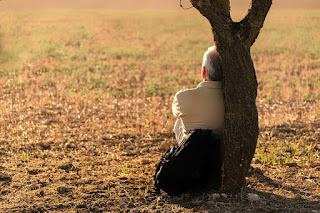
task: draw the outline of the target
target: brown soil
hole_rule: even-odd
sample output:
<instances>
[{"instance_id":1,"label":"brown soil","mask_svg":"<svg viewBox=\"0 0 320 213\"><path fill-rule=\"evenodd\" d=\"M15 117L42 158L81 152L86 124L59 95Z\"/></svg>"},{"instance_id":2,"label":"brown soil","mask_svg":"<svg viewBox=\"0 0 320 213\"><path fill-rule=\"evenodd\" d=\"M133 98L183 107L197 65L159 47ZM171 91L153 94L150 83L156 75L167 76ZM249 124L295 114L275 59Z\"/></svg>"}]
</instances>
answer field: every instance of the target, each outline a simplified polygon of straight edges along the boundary
<instances>
[{"instance_id":1,"label":"brown soil","mask_svg":"<svg viewBox=\"0 0 320 213\"><path fill-rule=\"evenodd\" d=\"M114 114L119 117L113 121L106 118L106 112L112 112L111 108L118 107L117 114L136 100L104 98L96 99L85 99L78 97L68 97L52 96L45 87L37 90L1 90L1 101L0 164L0 212L44 212L49 211L80 212L224 212L312 212L312 210L320 210L319 182L320 162L306 162L303 167L299 161L304 160L307 153L301 153L294 162L271 165L263 164L254 158L248 182L248 188L238 195L228 194L226 198L211 199L211 192L203 194L187 194L181 197L171 198L164 194L158 195L153 192L152 179L155 165L164 151L159 150L160 143L165 141L172 145L176 144L172 134L157 132L151 134L153 127L146 125L130 130L121 129L121 120L128 115ZM261 130L261 140L267 140L269 144L285 138L293 143L300 142L303 147L314 146L307 152L315 155L319 153L320 121L316 120L310 123L304 122L295 125L267 127ZM291 103L268 105L261 103L259 109L262 117L263 111L286 112ZM138 105L148 107L160 102L167 104L171 103L172 96L145 98ZM249 202L246 197L248 192L260 194L261 200L254 203ZM295 110L308 108L308 103L296 106ZM135 113L129 107L125 113Z\"/></svg>"}]
</instances>

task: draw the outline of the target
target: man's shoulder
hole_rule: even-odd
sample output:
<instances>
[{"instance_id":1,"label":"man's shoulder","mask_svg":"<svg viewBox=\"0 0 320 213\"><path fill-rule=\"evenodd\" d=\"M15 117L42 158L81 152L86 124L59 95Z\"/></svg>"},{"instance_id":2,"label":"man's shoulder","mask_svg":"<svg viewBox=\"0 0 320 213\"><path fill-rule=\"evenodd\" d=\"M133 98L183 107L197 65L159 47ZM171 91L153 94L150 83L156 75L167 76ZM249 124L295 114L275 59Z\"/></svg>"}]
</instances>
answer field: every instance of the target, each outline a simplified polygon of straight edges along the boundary
<instances>
[{"instance_id":1,"label":"man's shoulder","mask_svg":"<svg viewBox=\"0 0 320 213\"><path fill-rule=\"evenodd\" d=\"M191 88L187 89L183 89L177 92L175 96L176 96L177 99L185 98L190 97L192 96L197 88Z\"/></svg>"}]
</instances>

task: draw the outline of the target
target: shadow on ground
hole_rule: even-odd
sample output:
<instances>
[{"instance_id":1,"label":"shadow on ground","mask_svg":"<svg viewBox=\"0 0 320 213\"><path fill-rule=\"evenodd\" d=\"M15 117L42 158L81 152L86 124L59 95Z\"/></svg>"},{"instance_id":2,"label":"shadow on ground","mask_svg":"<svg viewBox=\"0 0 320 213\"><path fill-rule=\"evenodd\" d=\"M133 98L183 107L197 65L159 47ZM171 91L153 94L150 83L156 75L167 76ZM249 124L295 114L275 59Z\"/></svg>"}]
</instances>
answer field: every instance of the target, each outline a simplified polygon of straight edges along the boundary
<instances>
[{"instance_id":1,"label":"shadow on ground","mask_svg":"<svg viewBox=\"0 0 320 213\"><path fill-rule=\"evenodd\" d=\"M171 197L165 196L166 200L171 203L193 211L200 212L265 212L297 212L301 213L306 212L310 213L311 212L315 213L320 212L320 196L310 193L305 193L294 187L287 187L280 183L270 178L265 176L261 170L255 169L252 174L257 178L257 182L261 184L267 185L275 189L280 188L283 190L290 191L298 195L294 198L289 198L284 196L280 196L270 192L259 191L251 188L245 188L240 194L219 194L219 192L215 191L194 194L188 193L178 197ZM259 195L260 199L256 201L249 201L247 197L248 193L253 193ZM300 195L304 195L305 199ZM217 193L219 197L217 198ZM313 199L308 199L309 197Z\"/></svg>"}]
</instances>

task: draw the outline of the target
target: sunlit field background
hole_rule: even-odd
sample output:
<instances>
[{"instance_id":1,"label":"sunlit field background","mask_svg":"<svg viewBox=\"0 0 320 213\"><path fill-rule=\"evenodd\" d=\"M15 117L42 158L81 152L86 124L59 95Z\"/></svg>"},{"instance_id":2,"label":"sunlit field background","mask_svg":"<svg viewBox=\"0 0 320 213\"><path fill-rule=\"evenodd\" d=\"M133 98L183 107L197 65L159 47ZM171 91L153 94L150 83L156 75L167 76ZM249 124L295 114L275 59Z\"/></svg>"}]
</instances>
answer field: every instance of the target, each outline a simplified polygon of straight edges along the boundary
<instances>
[{"instance_id":1,"label":"sunlit field background","mask_svg":"<svg viewBox=\"0 0 320 213\"><path fill-rule=\"evenodd\" d=\"M257 212L307 212L320 209L320 155L320 10L278 9L270 12L259 37L252 48L252 55L259 85L257 103L259 114L260 133L258 145L248 180L248 190L238 195L230 195L226 198L211 199L210 193L195 197L185 196L172 199L165 195L159 196L152 193L152 178L154 167L168 145L176 145L172 132L174 121L171 110L171 104L174 95L179 89L194 87L201 81L200 75L202 55L213 42L210 27L206 20L194 10L93 11L58 10L42 11L0 11L0 211L60 211L101 212L139 210L149 212L166 210L174 212ZM246 192L258 193L262 199L252 206L246 199ZM244 12L236 9L232 16L239 21Z\"/></svg>"}]
</instances>

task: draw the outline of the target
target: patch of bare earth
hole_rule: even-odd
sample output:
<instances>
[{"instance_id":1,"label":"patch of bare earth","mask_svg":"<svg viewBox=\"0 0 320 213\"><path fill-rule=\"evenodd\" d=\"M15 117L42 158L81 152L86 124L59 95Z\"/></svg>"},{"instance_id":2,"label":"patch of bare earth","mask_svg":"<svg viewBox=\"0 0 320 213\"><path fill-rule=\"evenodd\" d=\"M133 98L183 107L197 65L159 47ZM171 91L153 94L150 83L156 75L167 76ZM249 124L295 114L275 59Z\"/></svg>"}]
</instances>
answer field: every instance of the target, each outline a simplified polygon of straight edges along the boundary
<instances>
[{"instance_id":1,"label":"patch of bare earth","mask_svg":"<svg viewBox=\"0 0 320 213\"><path fill-rule=\"evenodd\" d=\"M171 145L176 144L171 129L174 119L166 113L170 108L173 96L126 96L116 98L107 94L97 98L93 95L88 97L73 93L66 96L63 81L58 75L50 85L42 86L42 71L31 70L18 73L27 82L22 89L6 80L1 80L0 99L0 212L44 212L48 211L81 212L319 212L320 142L320 120L317 114L313 115L309 113L317 109L317 102L301 102L258 99L257 104L259 109L261 132L257 152L250 170L250 175L247 179L248 186L241 194L216 196L212 192L189 194L170 199L166 194L158 195L153 192L152 180L155 166L164 151L159 149L161 143L165 141ZM247 196L249 192L258 194L261 198L256 201L248 201ZM265 157L265 153L276 153L274 158Z\"/></svg>"}]
</instances>

